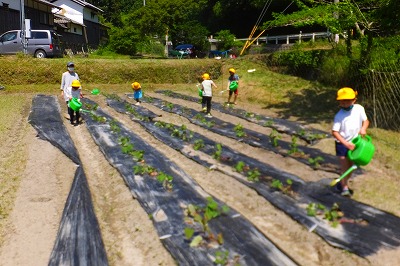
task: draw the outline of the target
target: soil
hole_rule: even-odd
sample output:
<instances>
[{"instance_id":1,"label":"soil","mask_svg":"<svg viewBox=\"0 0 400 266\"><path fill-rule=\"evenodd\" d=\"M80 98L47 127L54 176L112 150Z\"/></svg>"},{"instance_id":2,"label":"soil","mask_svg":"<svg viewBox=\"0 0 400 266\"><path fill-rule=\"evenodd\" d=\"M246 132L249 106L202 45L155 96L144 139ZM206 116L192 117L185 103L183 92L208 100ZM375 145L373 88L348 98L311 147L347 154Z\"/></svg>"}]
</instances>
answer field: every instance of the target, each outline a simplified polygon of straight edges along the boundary
<instances>
[{"instance_id":1,"label":"soil","mask_svg":"<svg viewBox=\"0 0 400 266\"><path fill-rule=\"evenodd\" d=\"M24 147L23 151L26 161L22 162L21 180L12 211L6 222L4 237L0 247L0 265L47 265L56 238L62 212L73 178L75 165L56 148L47 142L37 138L35 131L31 126L24 127L22 140ZM331 246L320 237L292 219L249 188L227 175L207 169L160 142L126 116L118 113L106 106L103 96L89 96L91 99L98 102L100 106L172 160L198 182L203 189L239 212L249 220L274 243L300 265L400 265L400 250L382 250L371 256L363 258ZM118 172L110 165L91 138L84 124L74 127L65 118L65 124L78 150L88 181L107 254L110 265L176 265L175 261L161 243L150 218L134 198ZM190 129L254 158L296 175L307 181L317 181L324 178L337 178L336 174L315 170L290 158L247 145L196 126L180 116L164 112L150 104L143 103L143 106L160 115L159 120L176 124L184 124ZM376 176L392 175L377 162L373 161L362 174L358 173L352 184L356 194L364 182L368 182ZM265 133L267 129L241 119L214 111L213 116L236 124L240 123L246 128ZM272 112L259 106L239 102L237 107L268 116L276 116ZM201 110L199 104L150 93L149 95ZM317 145L323 151L333 154L332 138L320 141ZM66 116L65 104L59 98L62 109L62 115ZM212 101L222 102L226 99L216 95ZM11 132L10 136L22 134L20 132ZM363 197L354 197L363 202ZM22 119L27 119L28 111ZM394 209L388 209L398 215ZM328 130L322 126L318 129Z\"/></svg>"}]
</instances>

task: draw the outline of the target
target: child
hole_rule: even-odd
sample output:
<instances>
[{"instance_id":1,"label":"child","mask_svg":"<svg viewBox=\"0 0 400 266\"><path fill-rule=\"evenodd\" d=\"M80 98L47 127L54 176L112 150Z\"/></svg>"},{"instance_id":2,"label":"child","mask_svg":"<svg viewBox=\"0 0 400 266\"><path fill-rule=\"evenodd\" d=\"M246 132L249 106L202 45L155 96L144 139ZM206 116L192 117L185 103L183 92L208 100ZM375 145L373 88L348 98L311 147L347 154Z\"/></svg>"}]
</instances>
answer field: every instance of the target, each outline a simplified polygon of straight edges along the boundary
<instances>
[{"instance_id":1,"label":"child","mask_svg":"<svg viewBox=\"0 0 400 266\"><path fill-rule=\"evenodd\" d=\"M73 99L71 98L75 98L79 99L84 97L83 96L81 90L81 85L79 81L77 80L73 80L71 86L66 89L64 93L64 98L67 104L68 108L68 113L70 117L70 124L73 125L79 125L79 121L80 115L79 110L75 111L70 107L70 103L69 102ZM76 123L74 123L74 118L76 118Z\"/></svg>"},{"instance_id":2,"label":"child","mask_svg":"<svg viewBox=\"0 0 400 266\"><path fill-rule=\"evenodd\" d=\"M355 104L357 92L351 88L345 87L338 90L337 95L337 99L341 108L334 117L334 121L332 129L332 134L336 141L336 154L339 158L340 170L342 174L354 164L347 156L349 150L355 150L355 145L350 141L359 135L364 136L366 135L366 131L369 125L369 121L365 112L364 107L358 104ZM351 196L351 191L348 186L348 181L352 175L350 173L337 184L337 188L341 191L341 195L346 196Z\"/></svg>"},{"instance_id":3,"label":"child","mask_svg":"<svg viewBox=\"0 0 400 266\"><path fill-rule=\"evenodd\" d=\"M231 68L227 71L229 71L230 75L228 78L228 85L227 90L229 90L228 105L230 104L230 100L233 93L234 95L234 100L233 104L237 104L236 100L237 100L238 93L238 89L231 90L230 87L231 83L234 81L238 83L239 83L239 76L236 74L234 73L236 72L234 68Z\"/></svg>"},{"instance_id":4,"label":"child","mask_svg":"<svg viewBox=\"0 0 400 266\"><path fill-rule=\"evenodd\" d=\"M131 84L132 88L134 91L134 98L136 101L135 105L140 105L141 101L139 100L141 99L143 95L142 96L142 91L140 83L139 83L135 81Z\"/></svg>"},{"instance_id":5,"label":"child","mask_svg":"<svg viewBox=\"0 0 400 266\"><path fill-rule=\"evenodd\" d=\"M206 117L211 118L212 118L212 116L210 112L211 108L212 92L212 87L218 88L217 87L214 82L210 79L210 77L208 73L205 73L202 75L203 81L201 84L203 93L202 94L202 103L203 109L206 105Z\"/></svg>"}]
</instances>

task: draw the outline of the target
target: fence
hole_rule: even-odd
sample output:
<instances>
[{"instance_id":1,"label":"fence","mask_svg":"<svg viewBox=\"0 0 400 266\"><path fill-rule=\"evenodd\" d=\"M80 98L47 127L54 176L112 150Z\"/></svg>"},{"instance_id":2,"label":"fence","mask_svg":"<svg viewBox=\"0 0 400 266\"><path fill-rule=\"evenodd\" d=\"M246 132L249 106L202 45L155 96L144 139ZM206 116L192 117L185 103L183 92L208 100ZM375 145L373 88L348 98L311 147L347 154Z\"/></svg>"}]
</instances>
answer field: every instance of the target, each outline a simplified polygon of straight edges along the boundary
<instances>
[{"instance_id":1,"label":"fence","mask_svg":"<svg viewBox=\"0 0 400 266\"><path fill-rule=\"evenodd\" d=\"M261 42L268 44L283 44L281 43L288 44L296 42L302 43L300 41L307 40L315 41L316 38L330 38L332 34L333 33L327 32L326 32L304 33L303 34L301 30L299 34L281 35L271 36L267 36L259 37L256 41L257 46ZM237 40L244 41L248 40L248 38L243 38L239 39L235 39ZM250 40L254 40L254 38Z\"/></svg>"}]
</instances>

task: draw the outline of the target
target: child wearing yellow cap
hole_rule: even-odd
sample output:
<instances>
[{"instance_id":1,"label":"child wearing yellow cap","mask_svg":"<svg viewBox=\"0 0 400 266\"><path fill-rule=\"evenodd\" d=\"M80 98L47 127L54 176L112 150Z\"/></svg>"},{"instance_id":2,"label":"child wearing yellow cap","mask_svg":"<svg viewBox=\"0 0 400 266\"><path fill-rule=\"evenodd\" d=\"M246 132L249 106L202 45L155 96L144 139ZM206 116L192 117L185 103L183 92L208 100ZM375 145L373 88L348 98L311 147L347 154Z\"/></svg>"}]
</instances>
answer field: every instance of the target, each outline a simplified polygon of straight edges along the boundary
<instances>
[{"instance_id":1,"label":"child wearing yellow cap","mask_svg":"<svg viewBox=\"0 0 400 266\"><path fill-rule=\"evenodd\" d=\"M339 158L340 171L343 173L351 167L353 163L348 157L348 150L355 150L355 146L351 141L359 135L364 136L367 134L367 130L369 123L364 107L359 104L355 104L356 100L357 92L347 86L338 90L337 95L337 101L339 102L340 110L335 114L332 130L332 134L335 139L336 154ZM351 190L349 189L348 182L352 174L349 174L338 183L337 187L343 196L351 196Z\"/></svg>"},{"instance_id":2,"label":"child wearing yellow cap","mask_svg":"<svg viewBox=\"0 0 400 266\"><path fill-rule=\"evenodd\" d=\"M71 84L71 86L67 87L67 88L64 93L64 98L66 101L68 108L68 113L70 117L70 123L73 125L79 125L80 114L79 110L75 111L70 107L70 103L73 98L79 99L83 98L83 96L81 90L81 84L79 80L73 80ZM75 124L74 122L75 119Z\"/></svg>"},{"instance_id":3,"label":"child wearing yellow cap","mask_svg":"<svg viewBox=\"0 0 400 266\"><path fill-rule=\"evenodd\" d=\"M142 89L140 83L135 81L135 82L132 83L131 86L134 92L134 98L136 101L135 105L140 105L141 101L140 100L143 96Z\"/></svg>"}]
</instances>

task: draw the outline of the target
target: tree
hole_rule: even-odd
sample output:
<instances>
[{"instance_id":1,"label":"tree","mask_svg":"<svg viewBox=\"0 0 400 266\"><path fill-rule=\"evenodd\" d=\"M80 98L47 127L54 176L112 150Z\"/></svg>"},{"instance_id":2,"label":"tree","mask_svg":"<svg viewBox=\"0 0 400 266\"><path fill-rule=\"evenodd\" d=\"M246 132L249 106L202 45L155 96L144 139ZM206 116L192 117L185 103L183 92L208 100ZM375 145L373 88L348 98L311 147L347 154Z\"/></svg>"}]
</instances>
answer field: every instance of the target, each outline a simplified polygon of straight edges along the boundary
<instances>
[{"instance_id":1,"label":"tree","mask_svg":"<svg viewBox=\"0 0 400 266\"><path fill-rule=\"evenodd\" d=\"M207 2L206 0L202 0L198 1L194 0L177 0L173 1L167 0L160 0L158 1L148 1L147 5L140 8L129 13L129 24L138 29L142 36L148 36L157 38L162 40L168 30L169 35L174 43L179 43L191 41L196 41L195 44L202 45L206 39L208 32L205 27L198 23L197 19L200 11Z\"/></svg>"},{"instance_id":2,"label":"tree","mask_svg":"<svg viewBox=\"0 0 400 266\"><path fill-rule=\"evenodd\" d=\"M381 9L383 4L389 0L343 0L338 3L327 2L320 0L295 0L299 10L290 14L281 14L273 13L275 19L264 23L263 28L266 29L274 27L290 26L301 27L313 25L320 25L326 27L332 34L340 34L346 38L348 56L352 57L351 41L354 37L362 39L367 35L367 44L363 52L366 57L371 49L373 36L379 34L380 22L377 10ZM394 3L396 0L390 0Z\"/></svg>"}]
</instances>

